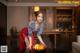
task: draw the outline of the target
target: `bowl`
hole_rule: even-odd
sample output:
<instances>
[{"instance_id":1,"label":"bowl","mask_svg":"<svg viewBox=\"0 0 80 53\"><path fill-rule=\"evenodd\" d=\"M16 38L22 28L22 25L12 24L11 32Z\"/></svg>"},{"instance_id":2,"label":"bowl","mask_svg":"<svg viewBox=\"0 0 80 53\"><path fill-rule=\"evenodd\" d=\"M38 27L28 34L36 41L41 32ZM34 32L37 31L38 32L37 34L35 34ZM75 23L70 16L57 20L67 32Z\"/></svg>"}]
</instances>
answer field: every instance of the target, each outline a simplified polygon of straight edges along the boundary
<instances>
[{"instance_id":1,"label":"bowl","mask_svg":"<svg viewBox=\"0 0 80 53\"><path fill-rule=\"evenodd\" d=\"M44 45L42 44L35 44L33 47L33 49L38 51L45 50L46 49Z\"/></svg>"}]
</instances>

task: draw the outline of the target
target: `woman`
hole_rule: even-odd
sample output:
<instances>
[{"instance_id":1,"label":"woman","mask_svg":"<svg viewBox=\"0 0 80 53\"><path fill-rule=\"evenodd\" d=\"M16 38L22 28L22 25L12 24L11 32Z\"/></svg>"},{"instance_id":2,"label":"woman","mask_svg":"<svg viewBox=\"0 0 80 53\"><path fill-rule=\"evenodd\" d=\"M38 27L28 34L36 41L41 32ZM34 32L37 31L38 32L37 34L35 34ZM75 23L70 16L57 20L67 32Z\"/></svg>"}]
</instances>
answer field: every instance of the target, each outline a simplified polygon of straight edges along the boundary
<instances>
[{"instance_id":1,"label":"woman","mask_svg":"<svg viewBox=\"0 0 80 53\"><path fill-rule=\"evenodd\" d=\"M28 26L29 34L29 44L28 48L31 49L33 48L31 48L33 44L32 43L32 36L33 32L34 32L38 33L36 35L42 45L43 44L45 46L46 46L42 39L41 35L43 31L43 24L44 26L43 21L43 14L42 13L38 13L38 15L37 13L35 17L37 18L34 20L32 19L29 23L29 28Z\"/></svg>"}]
</instances>

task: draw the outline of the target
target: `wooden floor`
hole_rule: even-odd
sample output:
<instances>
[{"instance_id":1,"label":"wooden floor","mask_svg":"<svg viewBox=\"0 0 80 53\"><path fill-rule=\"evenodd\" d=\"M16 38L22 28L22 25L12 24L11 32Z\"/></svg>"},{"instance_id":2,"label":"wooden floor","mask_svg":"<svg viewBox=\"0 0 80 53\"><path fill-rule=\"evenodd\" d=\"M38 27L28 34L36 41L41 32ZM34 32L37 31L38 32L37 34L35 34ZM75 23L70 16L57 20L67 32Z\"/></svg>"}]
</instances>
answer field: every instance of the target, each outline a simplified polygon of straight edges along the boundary
<instances>
[{"instance_id":1,"label":"wooden floor","mask_svg":"<svg viewBox=\"0 0 80 53\"><path fill-rule=\"evenodd\" d=\"M45 50L47 51L39 51L35 52L37 51L29 52L24 52L27 53L68 53L70 52L59 50L51 50L53 51L49 50Z\"/></svg>"}]
</instances>

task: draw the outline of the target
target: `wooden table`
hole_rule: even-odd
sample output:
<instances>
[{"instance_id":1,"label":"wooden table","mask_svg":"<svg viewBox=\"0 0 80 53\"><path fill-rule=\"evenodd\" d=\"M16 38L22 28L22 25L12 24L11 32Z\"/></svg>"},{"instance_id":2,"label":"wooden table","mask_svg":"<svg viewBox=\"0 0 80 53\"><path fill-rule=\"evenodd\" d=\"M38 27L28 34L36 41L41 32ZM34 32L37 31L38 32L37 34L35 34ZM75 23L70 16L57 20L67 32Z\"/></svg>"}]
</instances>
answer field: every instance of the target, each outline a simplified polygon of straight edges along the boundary
<instances>
[{"instance_id":1,"label":"wooden table","mask_svg":"<svg viewBox=\"0 0 80 53\"><path fill-rule=\"evenodd\" d=\"M48 31L44 31L43 33L44 35L53 34L54 36L54 47L56 50L56 41L57 43L56 38L57 34L61 34L60 33L59 31L49 30Z\"/></svg>"},{"instance_id":2,"label":"wooden table","mask_svg":"<svg viewBox=\"0 0 80 53\"><path fill-rule=\"evenodd\" d=\"M45 35L53 34L54 36L54 45L55 47L53 48L56 48L56 44L57 40L56 42L56 37L59 33L60 34L64 32L67 37L68 34L66 33L70 32L74 32L75 31L71 31L65 30L65 31L53 30L46 30L42 33Z\"/></svg>"}]
</instances>

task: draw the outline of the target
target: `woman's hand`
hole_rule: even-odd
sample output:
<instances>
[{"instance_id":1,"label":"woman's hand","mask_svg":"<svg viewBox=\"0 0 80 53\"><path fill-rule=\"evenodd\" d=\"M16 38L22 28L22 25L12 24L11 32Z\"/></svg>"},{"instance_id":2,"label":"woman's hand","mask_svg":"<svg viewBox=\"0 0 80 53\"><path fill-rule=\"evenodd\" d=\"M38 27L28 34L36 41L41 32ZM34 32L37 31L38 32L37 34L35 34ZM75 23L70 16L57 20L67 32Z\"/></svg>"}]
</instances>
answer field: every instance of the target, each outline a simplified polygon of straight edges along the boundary
<instances>
[{"instance_id":1,"label":"woman's hand","mask_svg":"<svg viewBox=\"0 0 80 53\"><path fill-rule=\"evenodd\" d=\"M39 36L41 35L37 36L41 44L43 44L46 48L46 45L43 40L41 36Z\"/></svg>"},{"instance_id":2,"label":"woman's hand","mask_svg":"<svg viewBox=\"0 0 80 53\"><path fill-rule=\"evenodd\" d=\"M30 49L32 49L32 45L30 44L28 47L28 49L32 50Z\"/></svg>"},{"instance_id":3,"label":"woman's hand","mask_svg":"<svg viewBox=\"0 0 80 53\"><path fill-rule=\"evenodd\" d=\"M43 45L44 45L45 49L47 47L45 43L40 43Z\"/></svg>"}]
</instances>

